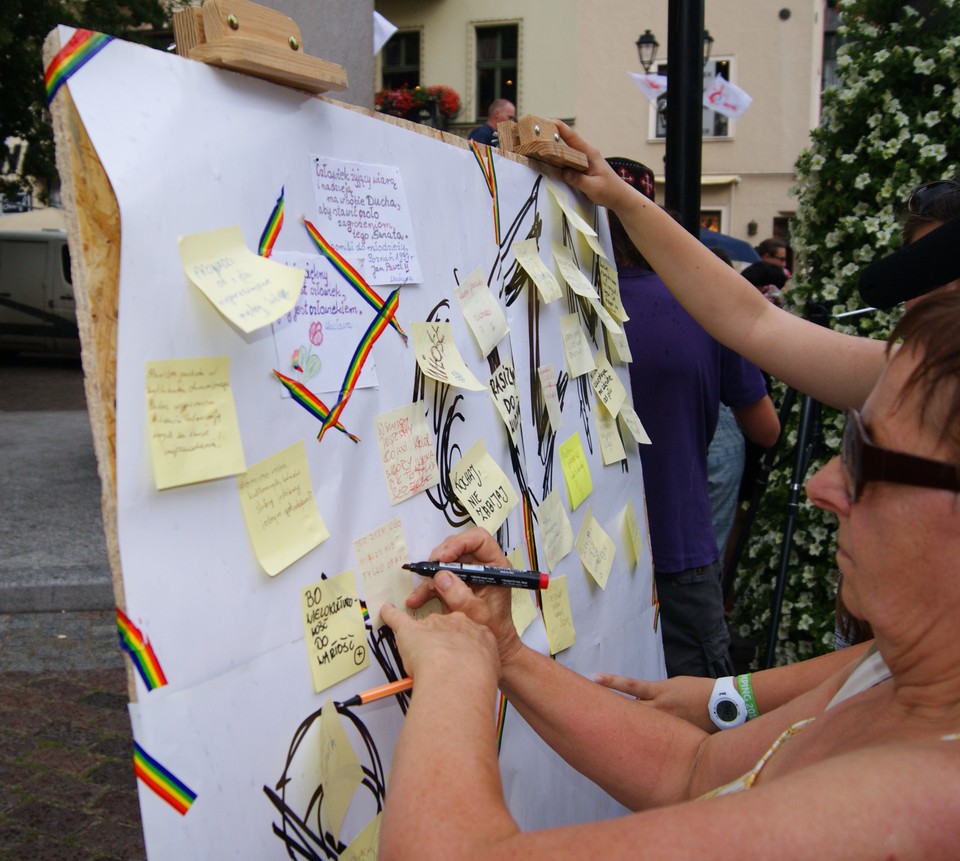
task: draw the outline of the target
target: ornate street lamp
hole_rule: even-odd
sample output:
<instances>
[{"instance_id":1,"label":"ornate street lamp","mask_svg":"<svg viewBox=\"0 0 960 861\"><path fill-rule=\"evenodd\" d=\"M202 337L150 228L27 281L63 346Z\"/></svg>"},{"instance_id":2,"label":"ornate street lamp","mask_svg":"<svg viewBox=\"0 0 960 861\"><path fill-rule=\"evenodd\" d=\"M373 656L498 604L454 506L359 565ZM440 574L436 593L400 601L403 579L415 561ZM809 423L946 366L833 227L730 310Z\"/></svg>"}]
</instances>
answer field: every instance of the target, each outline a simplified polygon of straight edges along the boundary
<instances>
[{"instance_id":1,"label":"ornate street lamp","mask_svg":"<svg viewBox=\"0 0 960 861\"><path fill-rule=\"evenodd\" d=\"M639 56L640 62L645 74L649 74L650 69L655 61L659 43L656 38L652 33L650 29L646 29L644 33L637 39L636 44Z\"/></svg>"}]
</instances>

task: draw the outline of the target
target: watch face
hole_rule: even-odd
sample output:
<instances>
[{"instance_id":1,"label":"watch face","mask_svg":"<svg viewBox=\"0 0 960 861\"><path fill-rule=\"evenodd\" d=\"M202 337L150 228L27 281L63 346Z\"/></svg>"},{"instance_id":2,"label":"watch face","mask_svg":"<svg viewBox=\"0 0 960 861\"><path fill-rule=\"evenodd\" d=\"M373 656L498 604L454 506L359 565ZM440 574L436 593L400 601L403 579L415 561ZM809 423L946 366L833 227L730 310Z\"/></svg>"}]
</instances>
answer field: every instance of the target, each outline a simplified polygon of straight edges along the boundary
<instances>
[{"instance_id":1,"label":"watch face","mask_svg":"<svg viewBox=\"0 0 960 861\"><path fill-rule=\"evenodd\" d=\"M719 720L726 723L734 722L737 719L739 712L737 705L732 700L722 699L715 705L715 712Z\"/></svg>"}]
</instances>

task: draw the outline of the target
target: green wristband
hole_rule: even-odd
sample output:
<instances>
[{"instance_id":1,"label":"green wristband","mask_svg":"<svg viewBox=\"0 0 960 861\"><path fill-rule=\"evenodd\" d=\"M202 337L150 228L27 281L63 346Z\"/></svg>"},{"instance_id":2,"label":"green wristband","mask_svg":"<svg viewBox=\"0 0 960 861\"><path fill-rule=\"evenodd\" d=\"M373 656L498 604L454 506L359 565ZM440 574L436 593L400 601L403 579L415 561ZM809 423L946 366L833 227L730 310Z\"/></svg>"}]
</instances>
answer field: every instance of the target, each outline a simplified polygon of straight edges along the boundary
<instances>
[{"instance_id":1,"label":"green wristband","mask_svg":"<svg viewBox=\"0 0 960 861\"><path fill-rule=\"evenodd\" d=\"M751 674L745 674L736 677L736 682L737 688L744 701L747 711L747 720L753 719L759 716L759 712L757 707L752 688L751 679Z\"/></svg>"}]
</instances>

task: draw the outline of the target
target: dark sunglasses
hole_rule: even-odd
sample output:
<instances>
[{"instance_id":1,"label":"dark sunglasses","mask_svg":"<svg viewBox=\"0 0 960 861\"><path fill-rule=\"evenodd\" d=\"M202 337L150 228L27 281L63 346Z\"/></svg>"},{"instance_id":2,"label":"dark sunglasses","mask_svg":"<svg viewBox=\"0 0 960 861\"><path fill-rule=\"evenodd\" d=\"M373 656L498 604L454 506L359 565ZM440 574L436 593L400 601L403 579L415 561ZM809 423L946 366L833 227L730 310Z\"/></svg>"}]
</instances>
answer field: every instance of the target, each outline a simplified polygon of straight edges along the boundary
<instances>
[{"instance_id":1,"label":"dark sunglasses","mask_svg":"<svg viewBox=\"0 0 960 861\"><path fill-rule=\"evenodd\" d=\"M907 209L910 214L923 217L932 203L948 194L955 193L960 190L960 179L948 179L928 182L917 186L912 190L908 199Z\"/></svg>"},{"instance_id":2,"label":"dark sunglasses","mask_svg":"<svg viewBox=\"0 0 960 861\"><path fill-rule=\"evenodd\" d=\"M960 467L953 464L881 448L870 441L858 410L849 410L842 440L841 459L849 482L851 504L856 503L868 482L880 481L960 492Z\"/></svg>"}]
</instances>

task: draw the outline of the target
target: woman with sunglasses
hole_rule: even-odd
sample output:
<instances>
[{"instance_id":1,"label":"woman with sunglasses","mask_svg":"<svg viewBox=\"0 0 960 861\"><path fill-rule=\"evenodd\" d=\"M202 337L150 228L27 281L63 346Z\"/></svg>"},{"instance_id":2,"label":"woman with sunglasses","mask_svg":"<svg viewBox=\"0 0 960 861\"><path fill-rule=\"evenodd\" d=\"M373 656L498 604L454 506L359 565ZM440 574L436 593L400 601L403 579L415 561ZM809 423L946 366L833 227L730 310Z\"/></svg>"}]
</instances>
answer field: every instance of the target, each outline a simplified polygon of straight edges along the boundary
<instances>
[{"instance_id":1,"label":"woman with sunglasses","mask_svg":"<svg viewBox=\"0 0 960 861\"><path fill-rule=\"evenodd\" d=\"M414 679L414 697L396 748L381 831L381 859L620 858L710 858L720 852L744 859L799 858L953 858L960 843L960 648L955 629L960 610L960 291L951 291L913 307L894 331L879 378L860 410L850 412L841 454L807 484L811 500L835 513L839 522L839 553L851 609L874 625L878 659L844 670L794 701L735 729L714 735L592 683L520 642L512 622L509 590L486 586L474 592L447 571L420 586L406 603L415 608L437 594L449 613L418 621L388 604L382 617L395 631L405 667ZM497 686L532 727L567 761L635 812L618 819L523 833L506 808L499 777L493 713ZM489 532L476 529L447 538L431 555L433 560L508 564Z\"/></svg>"}]
</instances>

